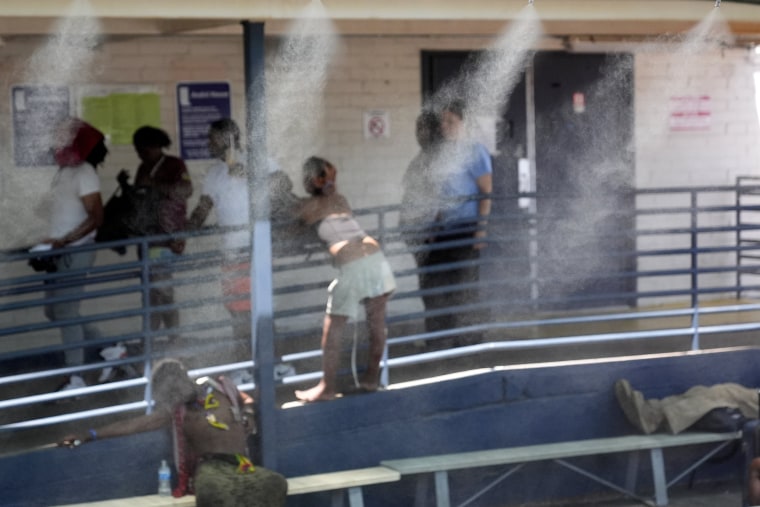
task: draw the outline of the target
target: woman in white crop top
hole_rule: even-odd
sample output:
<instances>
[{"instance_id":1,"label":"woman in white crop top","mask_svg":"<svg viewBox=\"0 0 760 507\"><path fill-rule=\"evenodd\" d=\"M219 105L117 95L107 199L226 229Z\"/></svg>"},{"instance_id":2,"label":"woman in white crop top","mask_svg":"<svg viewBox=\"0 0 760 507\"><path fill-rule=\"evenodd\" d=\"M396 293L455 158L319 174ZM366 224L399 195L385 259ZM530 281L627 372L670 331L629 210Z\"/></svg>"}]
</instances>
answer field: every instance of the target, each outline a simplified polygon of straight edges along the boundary
<instances>
[{"instance_id":1,"label":"woman in white crop top","mask_svg":"<svg viewBox=\"0 0 760 507\"><path fill-rule=\"evenodd\" d=\"M396 286L392 271L377 241L363 231L352 215L351 209L345 197L337 192L336 183L337 170L333 164L319 157L311 157L303 164L303 176L304 188L311 196L303 201L299 211L299 218L308 226L315 226L340 272L328 289L328 299L322 337L322 357L323 377L317 385L307 390L295 392L297 398L306 402L334 399L338 394L337 377L341 339L345 325L349 318L357 318L359 303L365 306L369 340L369 351L366 368L360 379L356 380L356 390L364 392L373 392L379 388L380 364L386 342L385 319L387 301Z\"/></svg>"}]
</instances>

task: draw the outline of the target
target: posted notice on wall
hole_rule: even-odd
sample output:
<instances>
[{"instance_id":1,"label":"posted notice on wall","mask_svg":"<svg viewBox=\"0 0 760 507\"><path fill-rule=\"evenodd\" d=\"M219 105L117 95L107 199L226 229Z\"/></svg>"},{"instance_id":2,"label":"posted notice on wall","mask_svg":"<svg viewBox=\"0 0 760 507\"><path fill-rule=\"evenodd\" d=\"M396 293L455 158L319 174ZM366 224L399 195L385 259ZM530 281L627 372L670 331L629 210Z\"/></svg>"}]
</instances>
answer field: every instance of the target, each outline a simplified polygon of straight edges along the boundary
<instances>
[{"instance_id":1,"label":"posted notice on wall","mask_svg":"<svg viewBox=\"0 0 760 507\"><path fill-rule=\"evenodd\" d=\"M110 144L119 145L131 145L134 132L142 126L150 126L162 129L160 113L160 97L158 93L148 88L133 87L120 87L86 88L79 93L79 106L81 118L100 130L107 138Z\"/></svg>"},{"instance_id":2,"label":"posted notice on wall","mask_svg":"<svg viewBox=\"0 0 760 507\"><path fill-rule=\"evenodd\" d=\"M55 165L53 153L56 126L70 115L70 95L68 86L27 85L16 85L11 88L13 143L14 164L18 167L50 166Z\"/></svg>"},{"instance_id":3,"label":"posted notice on wall","mask_svg":"<svg viewBox=\"0 0 760 507\"><path fill-rule=\"evenodd\" d=\"M186 82L177 84L178 133L181 157L186 160L194 160L209 159L208 144L208 130L211 123L219 119L231 117L231 96L229 83L223 82Z\"/></svg>"},{"instance_id":4,"label":"posted notice on wall","mask_svg":"<svg viewBox=\"0 0 760 507\"><path fill-rule=\"evenodd\" d=\"M670 106L669 127L671 131L702 131L709 130L711 126L711 107L710 96L706 95L698 96L674 96L670 97Z\"/></svg>"}]
</instances>

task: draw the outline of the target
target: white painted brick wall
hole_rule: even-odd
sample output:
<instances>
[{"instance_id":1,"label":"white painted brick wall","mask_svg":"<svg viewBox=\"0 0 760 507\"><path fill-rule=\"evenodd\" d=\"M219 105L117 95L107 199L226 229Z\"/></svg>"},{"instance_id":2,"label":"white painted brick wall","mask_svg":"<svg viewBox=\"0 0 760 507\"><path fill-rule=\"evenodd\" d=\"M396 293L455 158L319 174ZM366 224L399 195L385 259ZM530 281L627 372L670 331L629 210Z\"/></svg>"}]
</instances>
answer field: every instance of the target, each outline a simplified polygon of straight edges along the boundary
<instances>
[{"instance_id":1,"label":"white painted brick wall","mask_svg":"<svg viewBox=\"0 0 760 507\"><path fill-rule=\"evenodd\" d=\"M336 162L340 171L339 187L355 208L399 202L401 176L417 149L413 131L414 120L421 105L420 84L420 54L421 50L483 49L489 45L489 39L480 37L402 37L354 37L340 42L335 60L329 65L323 115L306 115L300 121L321 118L311 129L313 139L295 135L269 142L281 147L278 161L293 179L300 194L299 165L305 157L316 152ZM737 175L757 173L760 153L753 73L758 69L749 59L745 49L729 49L699 54L685 65L679 56L665 47L636 55L635 88L636 184L640 187L699 185L731 185ZM104 42L96 51L91 75L97 76L94 84L111 85L134 84L155 86L162 96L161 115L164 129L176 140L175 86L179 80L230 81L233 94L233 116L242 126L244 122L243 43L238 36L173 36L160 38L144 37ZM0 214L1 249L29 243L46 234L45 221L34 214L54 172L51 168L19 169L12 164L10 108L8 99L0 101ZM672 132L667 128L670 95L703 95L710 95L712 124L709 132ZM9 38L0 49L0 89L8 98L11 85L31 80L24 78L26 62L42 41L38 38ZM104 198L115 188L115 174L123 167L134 171L138 161L130 146L115 146L101 171ZM390 139L364 140L362 130L362 113L373 108L390 113ZM196 203L207 162L188 163L197 189L190 206ZM266 48L270 64L279 42L270 39ZM72 76L72 86L92 83L79 81L89 73ZM268 81L269 93L283 83Z\"/></svg>"}]
</instances>

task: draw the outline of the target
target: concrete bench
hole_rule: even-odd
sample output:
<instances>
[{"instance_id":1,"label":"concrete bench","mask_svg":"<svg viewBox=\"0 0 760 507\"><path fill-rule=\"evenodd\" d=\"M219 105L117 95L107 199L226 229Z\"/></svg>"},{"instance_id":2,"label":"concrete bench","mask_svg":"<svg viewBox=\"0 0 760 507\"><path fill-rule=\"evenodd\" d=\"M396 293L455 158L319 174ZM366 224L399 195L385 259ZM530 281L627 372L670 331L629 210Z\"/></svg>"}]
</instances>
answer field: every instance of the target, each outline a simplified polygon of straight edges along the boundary
<instances>
[{"instance_id":1,"label":"concrete bench","mask_svg":"<svg viewBox=\"0 0 760 507\"><path fill-rule=\"evenodd\" d=\"M329 491L333 491L332 502L333 507L339 507L343 505L343 490L347 492L350 507L364 507L363 499L362 486L400 481L400 473L387 467L379 466L374 467L318 474L288 478L288 495L295 495ZM186 496L178 499L154 495L143 496L67 505L67 507L195 507L195 496Z\"/></svg>"},{"instance_id":2,"label":"concrete bench","mask_svg":"<svg viewBox=\"0 0 760 507\"><path fill-rule=\"evenodd\" d=\"M729 444L741 438L741 432L731 433L697 433L638 435L575 441L439 455L382 461L382 465L397 471L402 475L421 474L434 474L437 507L450 507L448 471L499 465L516 465L459 505L463 507L469 505L486 492L530 462L550 460L618 492L652 506L651 500L639 496L634 492L638 467L638 451L649 451L651 462L655 492L654 501L657 506L666 506L668 502L667 489ZM632 452L628 462L625 487L616 485L589 471L565 461L568 458L616 453ZM666 482L663 452L665 448L699 444L715 444L709 451L670 481ZM416 505L423 505L425 501L427 475L420 475L416 495Z\"/></svg>"},{"instance_id":3,"label":"concrete bench","mask_svg":"<svg viewBox=\"0 0 760 507\"><path fill-rule=\"evenodd\" d=\"M332 506L337 507L343 506L343 490L347 490L350 507L363 507L363 496L361 486L399 481L401 476L398 471L382 466L367 468L288 478L288 495L294 495L325 491L333 491Z\"/></svg>"}]
</instances>

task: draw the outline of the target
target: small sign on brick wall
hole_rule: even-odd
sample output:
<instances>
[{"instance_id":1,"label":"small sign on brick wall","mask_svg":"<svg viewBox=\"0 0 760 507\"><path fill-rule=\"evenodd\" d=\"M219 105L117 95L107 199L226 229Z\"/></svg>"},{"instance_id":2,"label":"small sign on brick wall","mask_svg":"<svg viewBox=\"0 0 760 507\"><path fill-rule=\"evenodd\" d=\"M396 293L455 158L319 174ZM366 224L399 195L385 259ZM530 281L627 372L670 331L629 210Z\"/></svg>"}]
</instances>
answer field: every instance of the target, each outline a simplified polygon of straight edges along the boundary
<instances>
[{"instance_id":1,"label":"small sign on brick wall","mask_svg":"<svg viewBox=\"0 0 760 507\"><path fill-rule=\"evenodd\" d=\"M365 111L363 115L364 135L364 139L373 139L390 138L390 121L388 112L381 110L372 110L370 111Z\"/></svg>"},{"instance_id":2,"label":"small sign on brick wall","mask_svg":"<svg viewBox=\"0 0 760 507\"><path fill-rule=\"evenodd\" d=\"M699 96L674 96L670 98L670 106L669 127L671 131L702 131L709 130L711 126L711 98L707 95L701 95Z\"/></svg>"}]
</instances>

